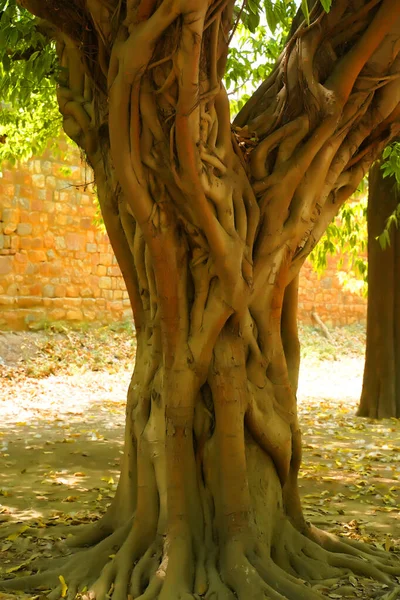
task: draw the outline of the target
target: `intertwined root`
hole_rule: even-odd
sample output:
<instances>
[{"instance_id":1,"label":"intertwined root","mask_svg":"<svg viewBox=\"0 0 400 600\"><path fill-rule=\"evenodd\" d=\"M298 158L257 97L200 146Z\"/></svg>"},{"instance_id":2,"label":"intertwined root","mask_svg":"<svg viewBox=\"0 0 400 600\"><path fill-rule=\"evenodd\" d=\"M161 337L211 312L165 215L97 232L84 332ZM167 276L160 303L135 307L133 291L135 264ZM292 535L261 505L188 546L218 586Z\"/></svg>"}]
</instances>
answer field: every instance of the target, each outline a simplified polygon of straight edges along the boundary
<instances>
[{"instance_id":1,"label":"intertwined root","mask_svg":"<svg viewBox=\"0 0 400 600\"><path fill-rule=\"evenodd\" d=\"M121 528L94 546L54 563L44 572L29 577L9 580L1 583L2 588L19 590L50 589L49 600L59 600L62 591L59 576L62 575L68 587L66 600L74 600L78 595L85 600L125 600L129 595L136 600L191 600L203 598L212 600L322 600L329 587L342 581L347 597L351 598L353 587L344 585L352 574L371 578L393 588L394 576L400 575L400 562L386 553L355 542L347 543L335 537L312 530L310 535L319 543L302 535L287 522L277 543L270 549L264 543L244 544L238 539L229 539L220 549L215 546L199 552L190 534L169 539L158 535L149 542L149 537L139 523L130 521L125 527ZM343 548L350 551L344 554Z\"/></svg>"}]
</instances>

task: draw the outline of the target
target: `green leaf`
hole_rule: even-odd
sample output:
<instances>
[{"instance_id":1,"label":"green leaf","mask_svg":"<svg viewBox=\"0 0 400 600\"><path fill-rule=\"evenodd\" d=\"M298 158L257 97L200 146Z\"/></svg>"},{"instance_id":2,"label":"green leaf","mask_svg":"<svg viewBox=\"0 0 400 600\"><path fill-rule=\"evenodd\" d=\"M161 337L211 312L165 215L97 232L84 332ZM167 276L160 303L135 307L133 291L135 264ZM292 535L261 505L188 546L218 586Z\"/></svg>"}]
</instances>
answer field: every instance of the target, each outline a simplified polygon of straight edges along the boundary
<instances>
[{"instance_id":1,"label":"green leaf","mask_svg":"<svg viewBox=\"0 0 400 600\"><path fill-rule=\"evenodd\" d=\"M308 1L306 0L302 0L301 5L302 11L304 16L308 26L309 24L310 26L310 17L309 12Z\"/></svg>"},{"instance_id":2,"label":"green leaf","mask_svg":"<svg viewBox=\"0 0 400 600\"><path fill-rule=\"evenodd\" d=\"M332 1L333 0L320 0L321 4L326 12L329 13L331 7Z\"/></svg>"}]
</instances>

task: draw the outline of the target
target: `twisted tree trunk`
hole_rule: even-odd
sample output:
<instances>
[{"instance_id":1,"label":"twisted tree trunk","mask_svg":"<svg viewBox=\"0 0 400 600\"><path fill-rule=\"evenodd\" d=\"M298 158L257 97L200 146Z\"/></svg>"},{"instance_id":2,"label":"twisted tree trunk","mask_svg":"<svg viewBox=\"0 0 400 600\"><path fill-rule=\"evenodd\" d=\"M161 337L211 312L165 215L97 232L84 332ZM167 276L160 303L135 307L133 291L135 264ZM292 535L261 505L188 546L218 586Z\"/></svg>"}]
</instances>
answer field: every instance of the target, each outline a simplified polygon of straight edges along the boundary
<instances>
[{"instance_id":1,"label":"twisted tree trunk","mask_svg":"<svg viewBox=\"0 0 400 600\"><path fill-rule=\"evenodd\" d=\"M383 251L377 238L384 230L387 218L397 207L399 200L394 177L383 178L380 160L371 167L369 178L368 213L368 298L367 341L363 385L358 415L371 418L379 418L400 417L400 248L400 231L393 226L390 232L390 244Z\"/></svg>"},{"instance_id":2,"label":"twisted tree trunk","mask_svg":"<svg viewBox=\"0 0 400 600\"><path fill-rule=\"evenodd\" d=\"M297 484L301 455L301 437L296 411L299 348L296 325L297 277L300 266L338 209L355 188L376 155L399 128L400 9L400 5L389 0L335 0L329 16L316 6L309 28L303 23L292 37L273 73L239 114L232 131L227 94L222 82L232 21L234 0L76 0L66 3L56 0L23 0L24 6L54 24L65 78L58 92L65 130L84 149L94 170L106 227L127 284L135 317L138 345L136 366L128 393L125 450L117 495L105 517L73 543L92 547L70 558L67 564L23 580L12 581L8 586L26 587L57 582L62 570L72 599L83 588L98 598L179 600L203 597L216 600L281 599L312 600L322 597L317 587L325 580L343 576L350 569L389 584L400 569L378 550L354 547L310 527L303 518Z\"/></svg>"}]
</instances>

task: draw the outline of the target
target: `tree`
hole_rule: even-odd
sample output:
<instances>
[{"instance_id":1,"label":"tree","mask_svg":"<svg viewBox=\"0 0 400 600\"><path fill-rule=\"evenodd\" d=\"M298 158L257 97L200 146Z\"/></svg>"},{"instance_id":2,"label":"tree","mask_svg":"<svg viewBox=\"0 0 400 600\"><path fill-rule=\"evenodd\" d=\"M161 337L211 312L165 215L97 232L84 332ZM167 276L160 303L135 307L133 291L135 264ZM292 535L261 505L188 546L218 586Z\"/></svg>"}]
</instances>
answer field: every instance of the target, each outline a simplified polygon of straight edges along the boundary
<instances>
[{"instance_id":1,"label":"tree","mask_svg":"<svg viewBox=\"0 0 400 600\"><path fill-rule=\"evenodd\" d=\"M400 315L398 296L398 277L399 269L398 248L400 207L398 191L400 180L400 145L397 141L387 147L378 161L369 170L368 203L363 201L342 207L340 219L329 226L323 238L312 253L312 262L319 273L325 268L327 253L334 254L338 251L346 253L348 274L347 284L359 283L361 288L368 288L368 309L366 355L362 392L357 415L371 418L400 417L400 411L400 331L398 322ZM368 238L368 276L367 273L367 262L364 255Z\"/></svg>"},{"instance_id":2,"label":"tree","mask_svg":"<svg viewBox=\"0 0 400 600\"><path fill-rule=\"evenodd\" d=\"M303 517L297 483L301 454L301 435L296 413L299 348L296 325L297 279L301 265L343 203L355 189L376 156L399 130L400 104L399 62L400 5L390 0L335 0L329 13L316 2L306 20L298 17L285 49L271 74L242 108L231 127L228 97L222 83L233 22L243 10L231 0L22 0L22 5L52 26L61 67L58 99L65 131L83 149L94 171L103 218L131 299L137 334L137 361L128 394L125 448L117 494L103 520L71 543L92 547L71 557L62 568L70 598L87 586L98 597L172 600L205 597L219 600L278 599L315 600L323 596L304 582L319 583L355 571L390 585L400 567L380 550L343 542L308 525ZM10 588L58 584L61 566L57 565L41 574L4 584ZM255 15L258 4L253 0L248 3Z\"/></svg>"},{"instance_id":3,"label":"tree","mask_svg":"<svg viewBox=\"0 0 400 600\"><path fill-rule=\"evenodd\" d=\"M390 227L390 222L394 219L397 226L396 214L399 203L397 181L389 167L384 172L381 161L377 161L370 170L369 179L368 212L368 264L369 282L366 355L362 393L357 415L371 418L400 417L400 233L397 227Z\"/></svg>"},{"instance_id":4,"label":"tree","mask_svg":"<svg viewBox=\"0 0 400 600\"><path fill-rule=\"evenodd\" d=\"M61 120L54 91L58 74L58 67L54 41L49 41L47 28L44 23L38 23L32 14L17 7L14 0L0 0L0 96L2 104L0 110L0 163L4 161L26 160L33 154L42 152L50 140L57 140L61 130Z\"/></svg>"}]
</instances>

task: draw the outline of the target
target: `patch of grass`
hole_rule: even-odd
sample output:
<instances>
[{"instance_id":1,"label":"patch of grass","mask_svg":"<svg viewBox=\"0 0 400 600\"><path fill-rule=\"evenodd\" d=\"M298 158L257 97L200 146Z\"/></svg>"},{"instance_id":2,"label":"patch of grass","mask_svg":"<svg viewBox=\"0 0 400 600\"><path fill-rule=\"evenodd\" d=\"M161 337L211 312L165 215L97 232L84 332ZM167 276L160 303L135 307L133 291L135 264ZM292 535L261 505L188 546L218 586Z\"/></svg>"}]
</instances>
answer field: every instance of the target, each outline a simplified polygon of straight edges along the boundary
<instances>
[{"instance_id":1,"label":"patch of grass","mask_svg":"<svg viewBox=\"0 0 400 600\"><path fill-rule=\"evenodd\" d=\"M26 335L32 336L32 345L38 349L30 353L27 359L22 351L20 361L11 369L4 367L0 373L8 378L25 377L43 378L50 375L61 374L71 375L88 371L103 371L116 372L127 369L133 370L136 347L135 333L132 321L120 322L98 327L90 323L72 324L60 321L58 322L41 322L41 329ZM334 361L346 357L363 357L365 346L365 326L353 325L329 330L330 340L326 338L321 330L316 327L300 325L301 358L314 361ZM26 336L21 343L26 345Z\"/></svg>"},{"instance_id":2,"label":"patch of grass","mask_svg":"<svg viewBox=\"0 0 400 600\"><path fill-rule=\"evenodd\" d=\"M299 335L301 346L301 357L319 360L338 360L342 357L362 357L365 351L366 335L365 325L357 324L329 329L330 340L325 337L321 329L317 327L301 325L299 327Z\"/></svg>"},{"instance_id":3,"label":"patch of grass","mask_svg":"<svg viewBox=\"0 0 400 600\"><path fill-rule=\"evenodd\" d=\"M25 376L39 378L48 376L52 374L74 374L85 371L104 371L115 372L127 368L133 368L136 346L135 334L132 323L128 322L114 324L100 327L96 327L86 324L80 324L72 327L62 322L49 323L43 331L43 335L36 343L38 350L36 355L27 360L19 369L23 369Z\"/></svg>"}]
</instances>

